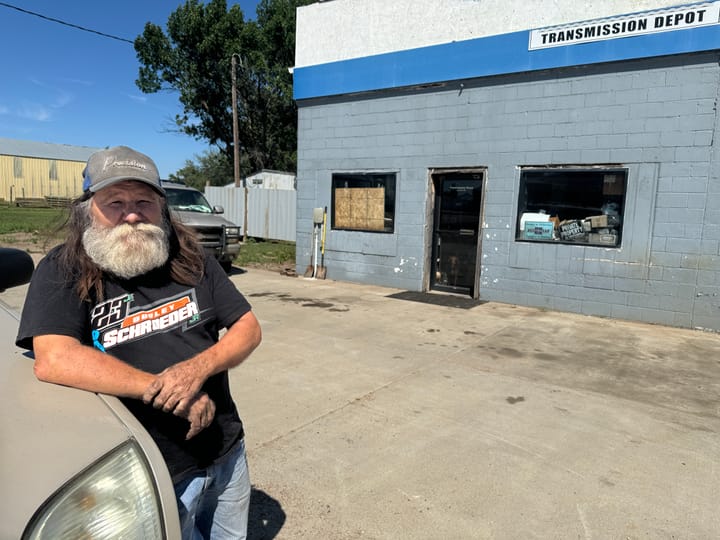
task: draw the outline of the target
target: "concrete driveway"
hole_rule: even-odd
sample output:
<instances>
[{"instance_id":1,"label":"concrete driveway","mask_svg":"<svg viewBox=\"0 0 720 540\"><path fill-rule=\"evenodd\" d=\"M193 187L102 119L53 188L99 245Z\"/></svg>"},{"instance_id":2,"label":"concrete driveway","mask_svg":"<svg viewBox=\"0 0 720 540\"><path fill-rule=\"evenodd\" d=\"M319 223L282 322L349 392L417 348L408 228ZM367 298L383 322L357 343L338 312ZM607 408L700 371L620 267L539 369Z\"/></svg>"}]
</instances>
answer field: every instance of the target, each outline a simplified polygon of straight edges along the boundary
<instances>
[{"instance_id":1,"label":"concrete driveway","mask_svg":"<svg viewBox=\"0 0 720 540\"><path fill-rule=\"evenodd\" d=\"M254 492L250 538L305 539L571 539L720 539L720 406L720 337L714 334L559 313L496 303L451 307L389 297L400 290L289 277L254 269L231 277L252 303L264 330L264 343L245 364L231 372L233 391L245 423ZM428 298L443 300L451 297L431 294Z\"/></svg>"},{"instance_id":2,"label":"concrete driveway","mask_svg":"<svg viewBox=\"0 0 720 540\"><path fill-rule=\"evenodd\" d=\"M455 303L456 307L393 298L400 290L290 277L252 269L231 278L250 300L264 330L264 342L247 362L230 373L233 392L245 424L253 486L250 539L264 539L704 539L720 539L720 335L560 313L495 303L475 304L447 295L419 295L431 300ZM26 286L4 292L3 300L16 308L22 305Z\"/></svg>"}]
</instances>

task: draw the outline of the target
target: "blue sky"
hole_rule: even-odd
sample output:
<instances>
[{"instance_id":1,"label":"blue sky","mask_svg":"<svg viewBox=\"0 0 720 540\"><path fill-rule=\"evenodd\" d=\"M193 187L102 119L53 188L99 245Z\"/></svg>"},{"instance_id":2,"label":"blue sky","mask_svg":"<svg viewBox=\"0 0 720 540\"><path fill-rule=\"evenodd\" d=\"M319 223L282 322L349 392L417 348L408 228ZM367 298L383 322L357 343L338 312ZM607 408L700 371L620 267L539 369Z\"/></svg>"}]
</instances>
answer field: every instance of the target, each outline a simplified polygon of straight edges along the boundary
<instances>
[{"instance_id":1,"label":"blue sky","mask_svg":"<svg viewBox=\"0 0 720 540\"><path fill-rule=\"evenodd\" d=\"M83 31L20 12L0 5L0 40L2 81L0 85L0 138L5 138L93 147L127 145L147 154L155 160L163 178L175 172L189 160L211 148L206 144L174 131L172 118L182 110L176 93L143 94L135 84L139 67L132 44ZM185 2L180 0L125 0L111 3L100 0L3 0L8 4L53 18L132 41L142 32L146 22L150 21L164 28L169 14ZM228 5L238 3L247 19L254 19L258 0L228 1Z\"/></svg>"}]
</instances>

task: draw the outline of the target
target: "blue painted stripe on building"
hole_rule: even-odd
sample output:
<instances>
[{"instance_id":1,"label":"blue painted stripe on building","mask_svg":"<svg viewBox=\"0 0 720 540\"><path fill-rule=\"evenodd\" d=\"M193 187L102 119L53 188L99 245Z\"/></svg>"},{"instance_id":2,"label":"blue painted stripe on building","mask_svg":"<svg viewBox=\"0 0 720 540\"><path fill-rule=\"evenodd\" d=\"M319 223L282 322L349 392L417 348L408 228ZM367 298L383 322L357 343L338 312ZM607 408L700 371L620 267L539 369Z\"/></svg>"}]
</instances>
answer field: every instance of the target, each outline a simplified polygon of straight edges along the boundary
<instances>
[{"instance_id":1,"label":"blue painted stripe on building","mask_svg":"<svg viewBox=\"0 0 720 540\"><path fill-rule=\"evenodd\" d=\"M574 66L714 50L720 49L720 25L708 26L535 50L528 50L530 30L432 46L313 66L295 68L294 73L294 96L296 100L428 84L454 80Z\"/></svg>"}]
</instances>

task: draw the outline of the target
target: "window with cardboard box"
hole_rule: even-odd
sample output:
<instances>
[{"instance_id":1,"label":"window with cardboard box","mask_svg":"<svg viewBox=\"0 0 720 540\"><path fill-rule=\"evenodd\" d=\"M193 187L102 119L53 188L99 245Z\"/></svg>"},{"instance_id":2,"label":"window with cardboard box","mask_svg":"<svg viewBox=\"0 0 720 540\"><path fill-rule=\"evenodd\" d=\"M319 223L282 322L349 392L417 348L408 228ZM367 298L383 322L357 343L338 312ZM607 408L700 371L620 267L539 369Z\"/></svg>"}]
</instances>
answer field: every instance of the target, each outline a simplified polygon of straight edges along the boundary
<instances>
[{"instance_id":1,"label":"window with cardboard box","mask_svg":"<svg viewBox=\"0 0 720 540\"><path fill-rule=\"evenodd\" d=\"M394 229L396 173L333 173L332 178L332 204L331 225L333 229L386 233L392 233Z\"/></svg>"},{"instance_id":2,"label":"window with cardboard box","mask_svg":"<svg viewBox=\"0 0 720 540\"><path fill-rule=\"evenodd\" d=\"M581 244L608 247L618 247L621 243L627 176L627 169L611 167L561 167L525 167L521 169L516 239L521 241Z\"/></svg>"}]
</instances>

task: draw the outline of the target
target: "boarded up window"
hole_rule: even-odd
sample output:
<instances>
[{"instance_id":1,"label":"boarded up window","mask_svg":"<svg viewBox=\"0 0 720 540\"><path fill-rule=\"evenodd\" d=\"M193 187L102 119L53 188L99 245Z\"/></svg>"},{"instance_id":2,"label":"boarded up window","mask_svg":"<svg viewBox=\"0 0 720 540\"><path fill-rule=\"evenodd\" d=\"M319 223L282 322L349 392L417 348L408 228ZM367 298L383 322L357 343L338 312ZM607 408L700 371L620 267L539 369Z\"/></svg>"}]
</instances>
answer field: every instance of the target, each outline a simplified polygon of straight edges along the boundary
<instances>
[{"instance_id":1,"label":"boarded up window","mask_svg":"<svg viewBox=\"0 0 720 540\"><path fill-rule=\"evenodd\" d=\"M384 225L385 187L377 188L340 188L335 191L335 223L338 228L355 229L375 231L384 231Z\"/></svg>"},{"instance_id":2,"label":"boarded up window","mask_svg":"<svg viewBox=\"0 0 720 540\"><path fill-rule=\"evenodd\" d=\"M57 160L51 160L49 164L49 179L52 180L58 180L57 164Z\"/></svg>"},{"instance_id":3,"label":"boarded up window","mask_svg":"<svg viewBox=\"0 0 720 540\"><path fill-rule=\"evenodd\" d=\"M332 228L339 229L373 232L390 233L394 232L395 202L396 177L395 173L335 173L332 177Z\"/></svg>"},{"instance_id":4,"label":"boarded up window","mask_svg":"<svg viewBox=\"0 0 720 540\"><path fill-rule=\"evenodd\" d=\"M15 156L13 162L13 173L15 178L22 178L23 176L23 166L22 159L23 158Z\"/></svg>"}]
</instances>

